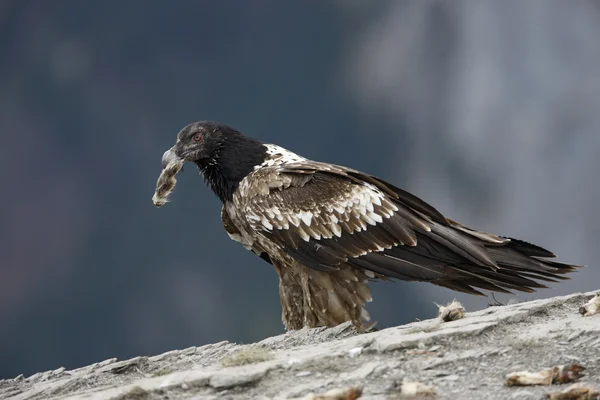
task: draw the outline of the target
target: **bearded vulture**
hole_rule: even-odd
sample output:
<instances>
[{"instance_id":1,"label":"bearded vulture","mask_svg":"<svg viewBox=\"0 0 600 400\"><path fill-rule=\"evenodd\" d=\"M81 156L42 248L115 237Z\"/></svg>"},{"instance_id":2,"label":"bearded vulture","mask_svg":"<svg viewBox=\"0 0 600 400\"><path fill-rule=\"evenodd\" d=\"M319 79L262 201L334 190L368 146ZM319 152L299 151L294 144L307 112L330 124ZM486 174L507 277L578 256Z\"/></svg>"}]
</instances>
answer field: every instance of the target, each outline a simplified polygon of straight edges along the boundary
<instances>
[{"instance_id":1,"label":"bearded vulture","mask_svg":"<svg viewBox=\"0 0 600 400\"><path fill-rule=\"evenodd\" d=\"M524 241L477 231L448 218L419 198L377 177L346 167L310 160L276 145L262 143L228 126L208 121L191 123L179 132L175 145L163 154L163 172L159 178L153 202L157 206L163 205L175 184L175 175L186 161L195 163L208 185L223 203L221 214L223 225L230 237L272 265L278 275L283 324L288 331L305 327L334 326L350 320L358 330L370 319L364 305L371 300L368 281L394 279L427 282L450 289L475 295L483 295L478 289L507 293L511 290L530 292L547 287L539 281L555 282L581 266L562 263L548 259L556 256L552 252Z\"/></svg>"}]
</instances>

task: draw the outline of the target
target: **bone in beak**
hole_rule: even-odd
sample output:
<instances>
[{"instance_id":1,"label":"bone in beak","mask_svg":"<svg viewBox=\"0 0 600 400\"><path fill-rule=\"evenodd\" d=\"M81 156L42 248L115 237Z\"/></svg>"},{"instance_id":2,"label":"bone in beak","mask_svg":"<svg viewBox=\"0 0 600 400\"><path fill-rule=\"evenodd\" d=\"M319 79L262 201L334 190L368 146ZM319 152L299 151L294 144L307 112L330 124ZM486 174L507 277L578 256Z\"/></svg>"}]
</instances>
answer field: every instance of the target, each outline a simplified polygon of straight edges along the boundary
<instances>
[{"instance_id":1,"label":"bone in beak","mask_svg":"<svg viewBox=\"0 0 600 400\"><path fill-rule=\"evenodd\" d=\"M175 146L172 147L166 151L164 153L162 157L162 167L163 169L167 168L167 166L171 164L175 164L178 159L179 161L179 158L176 153L175 150Z\"/></svg>"},{"instance_id":2,"label":"bone in beak","mask_svg":"<svg viewBox=\"0 0 600 400\"><path fill-rule=\"evenodd\" d=\"M182 169L184 162L185 161L176 155L175 146L163 153L162 160L162 166L163 168L156 184L155 192L152 198L153 203L157 208L168 202L168 197L175 187L176 183L175 175Z\"/></svg>"}]
</instances>

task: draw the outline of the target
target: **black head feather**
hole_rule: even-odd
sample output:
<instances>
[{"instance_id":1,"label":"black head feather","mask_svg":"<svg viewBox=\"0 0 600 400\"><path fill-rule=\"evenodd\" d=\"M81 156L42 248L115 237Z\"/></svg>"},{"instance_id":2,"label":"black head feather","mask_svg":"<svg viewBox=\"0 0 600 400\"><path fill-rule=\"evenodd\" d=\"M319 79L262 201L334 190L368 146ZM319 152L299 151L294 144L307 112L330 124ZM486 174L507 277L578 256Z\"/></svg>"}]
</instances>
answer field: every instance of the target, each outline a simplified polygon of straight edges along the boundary
<instances>
[{"instance_id":1,"label":"black head feather","mask_svg":"<svg viewBox=\"0 0 600 400\"><path fill-rule=\"evenodd\" d=\"M233 195L239 184L255 167L265 160L267 148L260 142L247 136L228 126L209 121L200 121L190 124L182 129L178 135L175 151L179 157L187 161L193 162L197 165L205 180L216 195L224 202L231 200Z\"/></svg>"}]
</instances>

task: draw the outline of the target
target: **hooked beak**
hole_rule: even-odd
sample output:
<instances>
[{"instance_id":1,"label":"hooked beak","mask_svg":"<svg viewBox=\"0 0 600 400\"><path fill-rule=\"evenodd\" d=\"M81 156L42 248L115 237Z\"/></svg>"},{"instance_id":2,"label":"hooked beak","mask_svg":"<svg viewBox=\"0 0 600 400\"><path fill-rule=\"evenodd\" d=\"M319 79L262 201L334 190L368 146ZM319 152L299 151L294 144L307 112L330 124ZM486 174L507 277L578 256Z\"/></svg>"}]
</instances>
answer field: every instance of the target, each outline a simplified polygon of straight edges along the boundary
<instances>
[{"instance_id":1,"label":"hooked beak","mask_svg":"<svg viewBox=\"0 0 600 400\"><path fill-rule=\"evenodd\" d=\"M166 168L167 165L175 163L176 161L181 159L181 158L177 153L177 144L166 151L164 153L162 157L162 169Z\"/></svg>"}]
</instances>

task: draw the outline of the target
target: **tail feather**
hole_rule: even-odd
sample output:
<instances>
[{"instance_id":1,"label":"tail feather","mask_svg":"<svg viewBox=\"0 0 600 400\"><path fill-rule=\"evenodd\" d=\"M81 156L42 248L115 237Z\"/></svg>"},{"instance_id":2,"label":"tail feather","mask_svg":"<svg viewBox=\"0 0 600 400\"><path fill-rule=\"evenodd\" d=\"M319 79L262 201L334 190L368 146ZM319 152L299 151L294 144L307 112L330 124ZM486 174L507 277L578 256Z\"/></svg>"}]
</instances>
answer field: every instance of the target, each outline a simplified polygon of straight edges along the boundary
<instances>
[{"instance_id":1,"label":"tail feather","mask_svg":"<svg viewBox=\"0 0 600 400\"><path fill-rule=\"evenodd\" d=\"M571 278L563 275L557 275L558 273L562 274L565 272L556 272L540 271L528 270L510 265L501 265L501 271L507 273L512 274L516 273L522 276L526 276L535 279L542 280L550 282L558 282L558 280L566 280Z\"/></svg>"},{"instance_id":2,"label":"tail feather","mask_svg":"<svg viewBox=\"0 0 600 400\"><path fill-rule=\"evenodd\" d=\"M453 267L475 277L470 280L462 282L480 288L500 292L505 292L505 290L499 290L489 287L489 283L503 289L525 292L534 292L537 289L549 287L541 282L557 282L571 278L565 275L583 266L569 264L543 258L541 257L549 257L551 253L540 247L520 241L513 245L512 240L503 246L494 245L486 246L492 258L496 261L498 268L494 270L481 268L480 266L469 263L462 263ZM445 286L456 286L455 281L451 281Z\"/></svg>"},{"instance_id":3,"label":"tail feather","mask_svg":"<svg viewBox=\"0 0 600 400\"><path fill-rule=\"evenodd\" d=\"M544 284L538 282L517 272L501 269L496 271L476 269L466 265L462 265L454 267L461 271L469 274L482 280L485 280L499 286L511 289L517 290L521 287L538 288L547 288Z\"/></svg>"},{"instance_id":4,"label":"tail feather","mask_svg":"<svg viewBox=\"0 0 600 400\"><path fill-rule=\"evenodd\" d=\"M530 256L534 256L552 258L557 256L552 252L539 246L520 240L512 238L505 237L503 238L511 240L508 242L506 247L514 249L526 255Z\"/></svg>"},{"instance_id":5,"label":"tail feather","mask_svg":"<svg viewBox=\"0 0 600 400\"><path fill-rule=\"evenodd\" d=\"M417 232L417 246L396 246L381 253L372 253L350 260L349 264L389 277L404 280L425 281L457 291L478 295L483 295L478 289L504 293L512 293L516 291L531 293L537 289L548 288L544 282L554 283L571 278L564 274L576 271L580 266L547 259L555 257L554 253L543 248L517 239L501 237L502 242L496 239L498 237L464 227L457 228L449 226L441 227L434 223L431 232Z\"/></svg>"},{"instance_id":6,"label":"tail feather","mask_svg":"<svg viewBox=\"0 0 600 400\"><path fill-rule=\"evenodd\" d=\"M552 274L569 272L574 270L573 266L566 264L556 264L552 265L552 261L542 260L544 259L533 258L508 247L492 247L487 250L497 262L499 266L503 266L505 268L511 268L524 271L528 271L536 273L547 273Z\"/></svg>"},{"instance_id":7,"label":"tail feather","mask_svg":"<svg viewBox=\"0 0 600 400\"><path fill-rule=\"evenodd\" d=\"M470 286L475 287L482 289L509 294L513 293L508 289L512 289L514 290L521 286L499 281L494 279L478 276L471 274L471 277L461 279L460 282L467 284ZM454 285L458 280L449 280Z\"/></svg>"},{"instance_id":8,"label":"tail feather","mask_svg":"<svg viewBox=\"0 0 600 400\"><path fill-rule=\"evenodd\" d=\"M563 274L573 272L582 267L584 266L579 265L575 265L553 260L540 259L539 257L534 256L532 258L542 262L551 266L558 269L555 273ZM565 277L561 277L562 280Z\"/></svg>"},{"instance_id":9,"label":"tail feather","mask_svg":"<svg viewBox=\"0 0 600 400\"><path fill-rule=\"evenodd\" d=\"M438 281L430 281L435 285L447 288L452 290L469 294L473 295L486 296L482 293L474 288L479 286L471 282L467 282L459 280L440 280Z\"/></svg>"}]
</instances>

